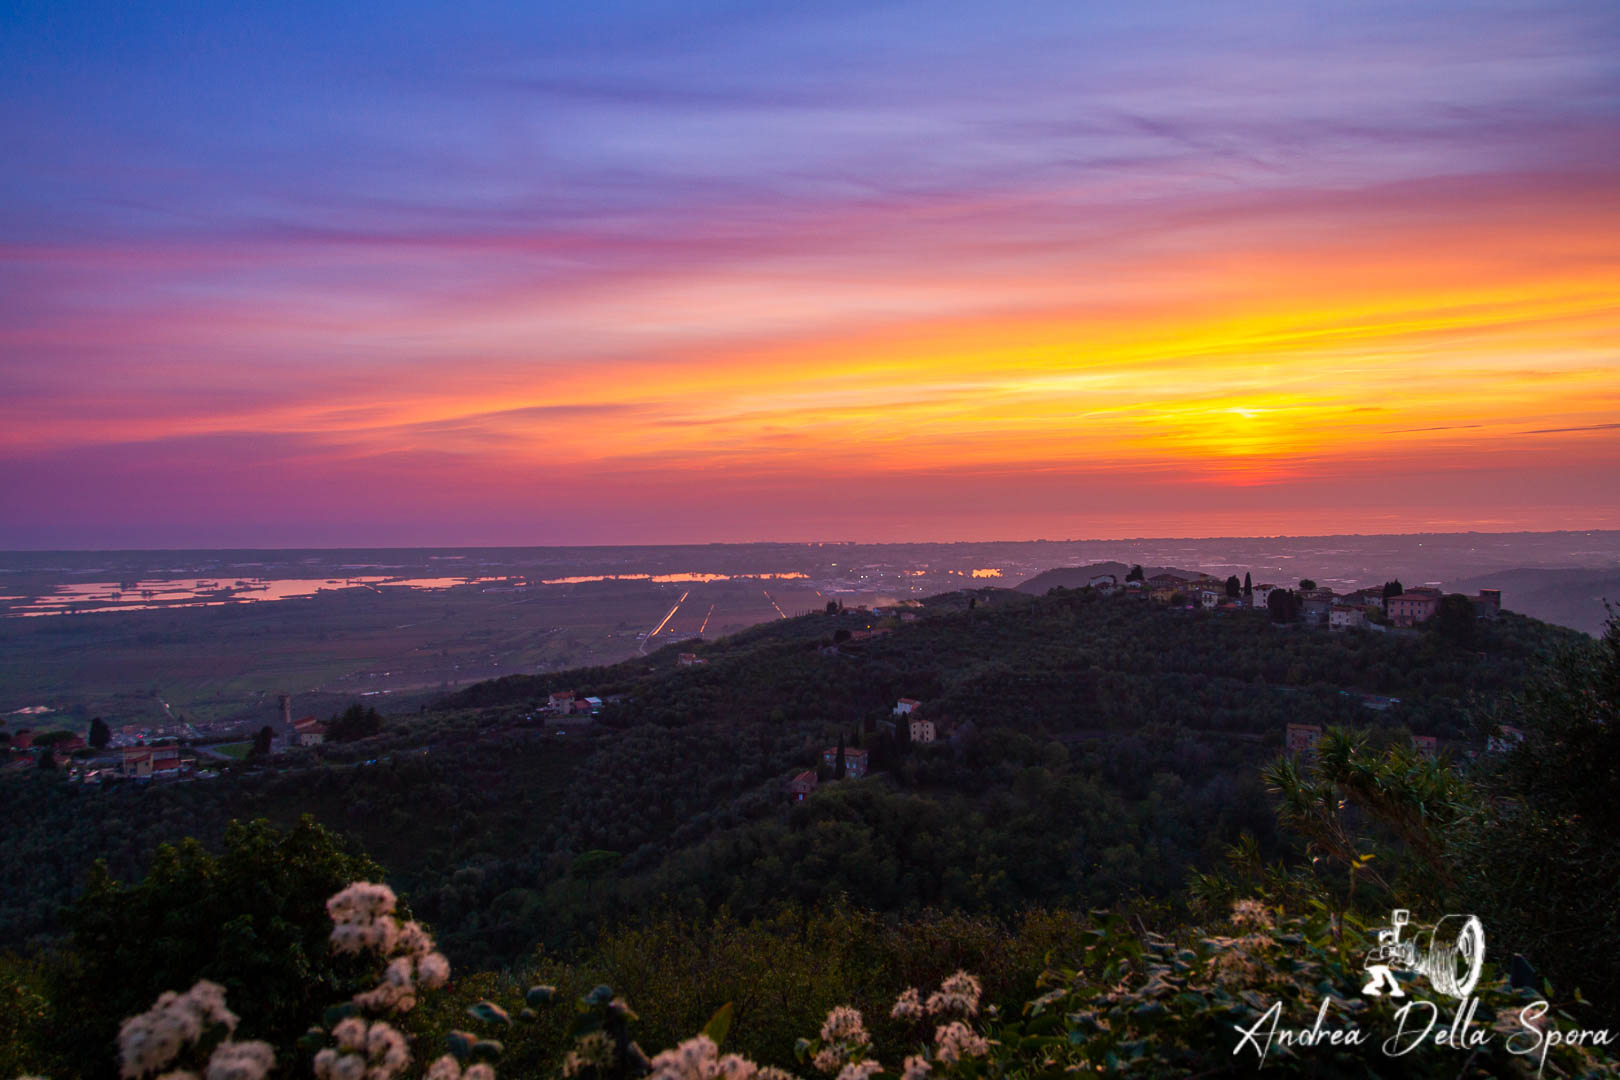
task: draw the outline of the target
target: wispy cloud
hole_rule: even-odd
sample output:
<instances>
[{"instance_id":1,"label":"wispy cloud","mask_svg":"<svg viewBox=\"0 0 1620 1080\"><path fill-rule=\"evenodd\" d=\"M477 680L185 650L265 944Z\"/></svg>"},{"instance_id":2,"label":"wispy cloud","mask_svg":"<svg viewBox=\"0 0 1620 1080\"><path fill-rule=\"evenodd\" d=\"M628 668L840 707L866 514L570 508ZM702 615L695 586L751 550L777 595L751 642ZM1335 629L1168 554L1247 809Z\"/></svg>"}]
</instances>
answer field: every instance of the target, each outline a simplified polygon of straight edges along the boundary
<instances>
[{"instance_id":1,"label":"wispy cloud","mask_svg":"<svg viewBox=\"0 0 1620 1080\"><path fill-rule=\"evenodd\" d=\"M1538 429L1520 433L1523 434L1551 434L1610 430L1620 429L1620 423L1600 424L1560 428Z\"/></svg>"}]
</instances>

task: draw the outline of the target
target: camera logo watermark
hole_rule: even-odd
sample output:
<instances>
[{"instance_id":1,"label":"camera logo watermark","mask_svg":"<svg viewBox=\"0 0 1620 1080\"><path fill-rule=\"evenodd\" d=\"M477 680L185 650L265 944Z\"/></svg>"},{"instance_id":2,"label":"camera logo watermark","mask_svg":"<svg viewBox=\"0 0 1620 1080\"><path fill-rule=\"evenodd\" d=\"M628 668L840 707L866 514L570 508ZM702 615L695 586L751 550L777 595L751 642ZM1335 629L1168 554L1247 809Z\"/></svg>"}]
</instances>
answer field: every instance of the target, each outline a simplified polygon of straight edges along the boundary
<instances>
[{"instance_id":1,"label":"camera logo watermark","mask_svg":"<svg viewBox=\"0 0 1620 1080\"><path fill-rule=\"evenodd\" d=\"M1435 991L1460 1000L1466 1000L1478 983L1485 959L1485 933L1481 921L1474 915L1447 914L1430 932L1427 949L1420 949L1417 933L1403 941L1402 934L1410 923L1410 912L1406 909L1394 909L1390 927L1378 931L1378 945L1366 957L1365 970L1372 976L1361 992L1367 996L1405 997L1405 993L1394 975L1395 970L1409 972L1426 977Z\"/></svg>"},{"instance_id":2,"label":"camera logo watermark","mask_svg":"<svg viewBox=\"0 0 1620 1080\"><path fill-rule=\"evenodd\" d=\"M1471 914L1447 914L1426 933L1412 927L1410 910L1394 909L1389 926L1379 929L1376 946L1369 951L1363 965L1370 978L1360 990L1365 997L1405 999L1391 1018L1395 1030L1376 1043L1385 1057L1400 1058L1428 1045L1475 1054L1505 1035L1502 1046L1509 1054L1535 1058L1538 1076L1545 1066L1549 1051L1556 1046L1583 1046L1601 1050L1617 1044L1619 1034L1605 1029L1560 1029L1550 1022L1551 1005L1545 1000L1532 1001L1518 1011L1518 1029L1510 1034L1482 1025L1475 1019L1481 1003L1472 995L1482 977L1487 939L1481 919ZM1274 1002L1251 1026L1231 1025L1239 1036L1233 1055L1253 1052L1260 1067L1273 1047L1368 1046L1376 1036L1353 1023L1343 1026L1330 1023L1330 1009L1343 1001L1329 994L1322 998L1311 1027L1291 1028L1284 1023L1282 1001ZM1438 995L1453 999L1449 1024L1437 1002L1409 997L1397 976L1424 978Z\"/></svg>"}]
</instances>

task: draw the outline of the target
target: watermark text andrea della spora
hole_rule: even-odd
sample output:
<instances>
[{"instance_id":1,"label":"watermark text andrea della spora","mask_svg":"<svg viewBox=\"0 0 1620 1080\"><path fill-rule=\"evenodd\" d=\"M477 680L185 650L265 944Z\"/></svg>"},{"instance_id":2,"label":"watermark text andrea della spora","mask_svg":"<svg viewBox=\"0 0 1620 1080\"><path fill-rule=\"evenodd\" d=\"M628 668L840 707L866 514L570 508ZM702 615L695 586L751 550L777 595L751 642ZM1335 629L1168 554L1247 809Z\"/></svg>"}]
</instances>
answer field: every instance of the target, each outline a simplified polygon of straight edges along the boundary
<instances>
[{"instance_id":1,"label":"watermark text andrea della spora","mask_svg":"<svg viewBox=\"0 0 1620 1080\"><path fill-rule=\"evenodd\" d=\"M1426 946L1420 946L1417 935L1402 939L1411 917L1406 909L1395 910L1389 927L1379 932L1377 947L1370 951L1364 965L1371 978L1362 989L1363 996L1401 998L1408 996L1393 973L1401 970L1426 979L1439 996L1452 999L1445 1007L1418 997L1403 1003L1390 1018L1394 1029L1375 1034L1354 1025L1329 1027L1334 998L1323 999L1309 1027L1287 1027L1280 1000L1250 1026L1232 1025L1239 1037L1233 1055L1254 1054L1260 1066L1273 1048L1353 1047L1369 1045L1376 1038L1384 1056L1400 1058L1427 1045L1472 1052L1501 1039L1507 1052L1536 1059L1539 1074L1550 1051L1563 1044L1598 1048L1620 1046L1620 1034L1606 1029L1557 1029L1547 1019L1551 1006L1545 999L1528 1003L1519 1010L1513 1027L1488 1026L1478 1019L1479 1001L1472 996L1484 961L1484 928L1473 915L1446 915L1430 932Z\"/></svg>"}]
</instances>

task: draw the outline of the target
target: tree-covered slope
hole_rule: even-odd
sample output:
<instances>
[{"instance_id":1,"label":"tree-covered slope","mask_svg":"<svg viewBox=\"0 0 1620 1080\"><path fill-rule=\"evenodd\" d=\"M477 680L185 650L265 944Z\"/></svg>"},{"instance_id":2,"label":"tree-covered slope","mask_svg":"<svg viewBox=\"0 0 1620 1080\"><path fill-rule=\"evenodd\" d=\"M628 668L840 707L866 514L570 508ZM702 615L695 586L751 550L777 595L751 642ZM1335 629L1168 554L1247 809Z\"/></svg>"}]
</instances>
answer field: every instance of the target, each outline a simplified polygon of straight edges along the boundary
<instances>
[{"instance_id":1,"label":"tree-covered slope","mask_svg":"<svg viewBox=\"0 0 1620 1080\"><path fill-rule=\"evenodd\" d=\"M1413 731L1459 742L1470 737L1469 718L1519 690L1535 657L1579 643L1579 636L1512 615L1482 625L1467 649L1436 635L1339 634L1272 623L1259 613L1174 610L1080 590L1033 597L1005 589L937 596L907 622L857 612L797 617L695 648L708 663L681 667L676 647L611 667L482 683L423 715L392 718L381 736L237 768L220 780L171 786L83 788L36 775L0 784L0 819L15 857L6 861L0 928L10 943L58 929L54 912L101 856L123 877L139 873L157 842L192 835L216 844L228 819L262 815L287 825L309 811L380 861L459 963L502 964L541 940L559 948L648 909L763 911L780 899L813 902L842 895L875 910L1013 911L1028 903L1169 893L1245 829L1270 846L1274 832L1257 770L1279 747L1288 721L1378 728L1386 742ZM803 805L788 804L781 783L839 743L868 750L876 776L826 785ZM555 689L608 698L596 729L560 735L536 713ZM898 745L882 726L900 696L916 698L948 737L933 746ZM1401 699L1383 712L1367 708L1365 693Z\"/></svg>"}]
</instances>

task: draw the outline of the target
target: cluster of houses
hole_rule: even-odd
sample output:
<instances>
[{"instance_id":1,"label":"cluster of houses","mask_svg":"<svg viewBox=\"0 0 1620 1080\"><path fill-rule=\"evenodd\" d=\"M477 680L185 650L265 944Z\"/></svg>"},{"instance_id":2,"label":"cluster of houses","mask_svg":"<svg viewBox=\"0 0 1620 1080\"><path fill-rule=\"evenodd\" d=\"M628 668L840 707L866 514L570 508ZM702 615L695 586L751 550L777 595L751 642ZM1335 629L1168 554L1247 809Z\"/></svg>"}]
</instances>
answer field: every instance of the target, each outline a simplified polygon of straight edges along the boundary
<instances>
[{"instance_id":1,"label":"cluster of houses","mask_svg":"<svg viewBox=\"0 0 1620 1080\"><path fill-rule=\"evenodd\" d=\"M199 733L189 724L176 722L171 724L126 724L111 729L111 736L108 743L108 748L118 748L140 746L162 739L174 739L195 738Z\"/></svg>"},{"instance_id":2,"label":"cluster of houses","mask_svg":"<svg viewBox=\"0 0 1620 1080\"><path fill-rule=\"evenodd\" d=\"M1329 589L1306 590L1302 595L1307 621L1323 621L1318 613L1325 607L1327 624L1333 631L1369 627L1377 612L1389 625L1405 628L1421 625L1435 615L1445 594L1439 588L1416 587L1386 598L1381 589L1365 589L1336 597ZM1493 618L1501 612L1501 591L1487 589L1467 598L1472 602L1477 617Z\"/></svg>"},{"instance_id":3,"label":"cluster of houses","mask_svg":"<svg viewBox=\"0 0 1620 1080\"><path fill-rule=\"evenodd\" d=\"M860 779L870 774L870 755L868 749L857 747L834 747L825 748L822 753L822 764L835 778L839 754L842 750L844 765L844 779ZM800 771L788 780L785 786L786 793L790 801L801 802L808 798L819 786L818 771L813 769Z\"/></svg>"},{"instance_id":4,"label":"cluster of houses","mask_svg":"<svg viewBox=\"0 0 1620 1080\"><path fill-rule=\"evenodd\" d=\"M1297 590L1301 619L1308 624L1325 625L1331 630L1376 628L1385 623L1398 627L1415 627L1434 616L1445 593L1434 587L1416 587L1386 598L1381 587L1363 588L1339 595L1327 587L1315 586ZM1247 585L1233 598L1225 580L1197 572L1163 571L1145 579L1120 582L1114 573L1095 574L1087 584L1102 594L1126 593L1165 603L1180 601L1211 610L1240 610L1246 608L1267 609L1272 592L1285 587L1269 583ZM1486 589L1469 598L1480 617L1495 617L1501 610L1501 590Z\"/></svg>"},{"instance_id":5,"label":"cluster of houses","mask_svg":"<svg viewBox=\"0 0 1620 1080\"><path fill-rule=\"evenodd\" d=\"M78 733L40 732L24 729L12 733L8 753L3 767L8 771L38 768L39 755L49 750L70 780L96 784L111 778L146 780L178 779L196 774L194 757L183 754L182 749L177 743L109 745L96 756L72 756L89 749L85 739ZM42 739L47 734L54 737Z\"/></svg>"},{"instance_id":6,"label":"cluster of houses","mask_svg":"<svg viewBox=\"0 0 1620 1080\"><path fill-rule=\"evenodd\" d=\"M53 740L40 739L39 746L49 745L60 756L64 756L85 748L87 744L82 736L75 734L69 734L64 738L59 737ZM11 733L10 748L14 751L32 751L35 747L37 737L45 735L56 735L56 732L44 733L37 733L30 729L21 729Z\"/></svg>"},{"instance_id":7,"label":"cluster of houses","mask_svg":"<svg viewBox=\"0 0 1620 1080\"><path fill-rule=\"evenodd\" d=\"M880 728L893 730L904 723L912 744L929 744L937 741L940 734L935 721L916 712L923 703L917 699L905 697L899 699L891 711L891 720L878 722ZM844 758L844 779L859 779L869 774L869 752L866 748L832 746L822 750L822 765L835 777L840 749ZM817 770L803 770L786 781L785 790L790 801L802 802L817 789L819 782ZM971 724L964 724L962 734L971 735Z\"/></svg>"},{"instance_id":8,"label":"cluster of houses","mask_svg":"<svg viewBox=\"0 0 1620 1080\"><path fill-rule=\"evenodd\" d=\"M933 743L937 738L938 734L934 721L925 717L914 715L914 711L922 704L919 700L908 698L900 698L892 711L892 715L896 723L906 723L910 741L915 744Z\"/></svg>"}]
</instances>

